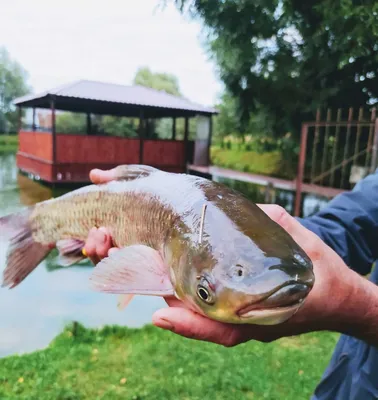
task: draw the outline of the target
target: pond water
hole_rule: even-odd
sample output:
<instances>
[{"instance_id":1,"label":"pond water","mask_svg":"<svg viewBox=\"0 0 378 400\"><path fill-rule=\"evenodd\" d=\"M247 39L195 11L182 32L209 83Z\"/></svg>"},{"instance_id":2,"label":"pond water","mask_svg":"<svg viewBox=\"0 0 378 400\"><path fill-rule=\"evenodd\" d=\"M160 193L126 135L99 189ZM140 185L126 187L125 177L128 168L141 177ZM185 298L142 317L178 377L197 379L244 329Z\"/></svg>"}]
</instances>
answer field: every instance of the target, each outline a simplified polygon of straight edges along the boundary
<instances>
[{"instance_id":1,"label":"pond water","mask_svg":"<svg viewBox=\"0 0 378 400\"><path fill-rule=\"evenodd\" d=\"M18 353L28 352L43 348L48 345L55 336L60 333L64 326L73 321L77 321L89 327L98 327L110 324L114 324L138 328L151 321L152 314L158 309L165 306L165 301L156 297L136 296L125 311L119 312L116 307L117 297L112 295L93 292L88 289L88 279L92 270L90 263L68 268L60 268L53 262L56 255L52 254L20 285L11 290L0 288L0 357ZM51 190L17 173L14 155L0 156L0 216L16 211L24 207L49 198L53 195ZM265 189L259 186L238 182L224 182L247 195L254 202L265 202ZM294 193L272 190L271 200L285 207L290 212ZM326 200L307 196L304 201L304 212L307 216L326 204ZM4 267L8 243L0 242L0 275Z\"/></svg>"}]
</instances>

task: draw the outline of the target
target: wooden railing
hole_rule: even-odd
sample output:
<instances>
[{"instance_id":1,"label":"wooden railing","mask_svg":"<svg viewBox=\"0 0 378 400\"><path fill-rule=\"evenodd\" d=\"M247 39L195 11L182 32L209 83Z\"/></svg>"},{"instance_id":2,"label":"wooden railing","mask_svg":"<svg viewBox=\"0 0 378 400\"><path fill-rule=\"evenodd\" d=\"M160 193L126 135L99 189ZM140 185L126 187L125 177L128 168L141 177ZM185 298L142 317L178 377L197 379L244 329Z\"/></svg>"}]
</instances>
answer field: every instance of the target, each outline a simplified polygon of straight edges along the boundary
<instances>
[{"instance_id":1,"label":"wooden railing","mask_svg":"<svg viewBox=\"0 0 378 400\"><path fill-rule=\"evenodd\" d=\"M141 147L141 140L137 138L123 138L112 136L101 136L69 135L57 133L55 142L56 146L54 161L53 138L51 133L31 131L19 131L19 149L17 159L19 168L50 182L60 181L75 182L87 182L90 169L98 167L106 169L121 164L137 164L141 163L174 172L185 172L187 162L191 162L193 157L193 142L166 140L144 140Z\"/></svg>"}]
</instances>

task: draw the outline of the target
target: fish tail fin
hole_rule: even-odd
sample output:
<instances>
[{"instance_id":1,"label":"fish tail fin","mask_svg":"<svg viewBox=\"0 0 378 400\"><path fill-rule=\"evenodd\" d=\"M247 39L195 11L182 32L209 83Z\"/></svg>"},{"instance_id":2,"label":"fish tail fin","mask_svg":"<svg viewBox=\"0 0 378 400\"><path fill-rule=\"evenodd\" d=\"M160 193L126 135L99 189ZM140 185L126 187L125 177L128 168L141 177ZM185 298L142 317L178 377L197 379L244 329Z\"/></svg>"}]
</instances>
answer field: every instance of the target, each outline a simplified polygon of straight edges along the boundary
<instances>
[{"instance_id":1,"label":"fish tail fin","mask_svg":"<svg viewBox=\"0 0 378 400\"><path fill-rule=\"evenodd\" d=\"M52 246L39 243L34 240L32 234L32 230L29 219L34 207L32 206L18 213L11 214L0 218L0 238L10 241L7 253L6 267L3 273L3 278L2 287L14 288L27 277L52 250Z\"/></svg>"}]
</instances>

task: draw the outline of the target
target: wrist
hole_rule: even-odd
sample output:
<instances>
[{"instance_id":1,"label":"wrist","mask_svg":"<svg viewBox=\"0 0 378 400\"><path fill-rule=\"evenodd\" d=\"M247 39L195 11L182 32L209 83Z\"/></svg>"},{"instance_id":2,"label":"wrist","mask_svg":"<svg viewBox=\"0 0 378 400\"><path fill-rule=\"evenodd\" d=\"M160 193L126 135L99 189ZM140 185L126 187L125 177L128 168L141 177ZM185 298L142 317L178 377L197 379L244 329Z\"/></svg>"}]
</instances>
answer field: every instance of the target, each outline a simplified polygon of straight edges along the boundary
<instances>
[{"instance_id":1,"label":"wrist","mask_svg":"<svg viewBox=\"0 0 378 400\"><path fill-rule=\"evenodd\" d=\"M328 327L326 329L349 335L365 341L373 345L378 346L378 287L349 268L344 277L339 282L341 289L336 291L337 300L332 310L327 319L327 323Z\"/></svg>"}]
</instances>

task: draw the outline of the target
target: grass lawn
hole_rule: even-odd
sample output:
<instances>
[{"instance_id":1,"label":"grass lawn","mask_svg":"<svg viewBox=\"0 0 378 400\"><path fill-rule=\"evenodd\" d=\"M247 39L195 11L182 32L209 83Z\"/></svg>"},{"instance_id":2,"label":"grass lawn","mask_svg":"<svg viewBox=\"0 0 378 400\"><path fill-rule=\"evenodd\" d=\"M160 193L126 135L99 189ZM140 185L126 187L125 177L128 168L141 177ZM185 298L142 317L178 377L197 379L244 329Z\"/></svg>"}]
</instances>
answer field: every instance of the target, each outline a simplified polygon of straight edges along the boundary
<instances>
[{"instance_id":1,"label":"grass lawn","mask_svg":"<svg viewBox=\"0 0 378 400\"><path fill-rule=\"evenodd\" d=\"M211 344L189 340L148 325L141 330L118 327L107 327L101 330L89 330L79 326L76 336L69 327L51 343L48 348L31 354L0 359L0 399L54 400L111 399L164 399L197 400L210 399L265 399L300 400L309 398L326 367L337 339L338 335L330 333L318 333L280 340L269 344L252 342L231 348L225 348Z\"/></svg>"},{"instance_id":2,"label":"grass lawn","mask_svg":"<svg viewBox=\"0 0 378 400\"><path fill-rule=\"evenodd\" d=\"M16 135L8 135L0 134L0 155L3 154L14 153L17 151L18 145L18 136Z\"/></svg>"},{"instance_id":3,"label":"grass lawn","mask_svg":"<svg viewBox=\"0 0 378 400\"><path fill-rule=\"evenodd\" d=\"M246 172L279 177L290 179L294 179L295 173L292 165L284 160L281 152L275 151L260 153L252 151L240 150L236 148L228 149L223 149L217 146L212 146L211 151L211 161L213 165Z\"/></svg>"}]
</instances>

